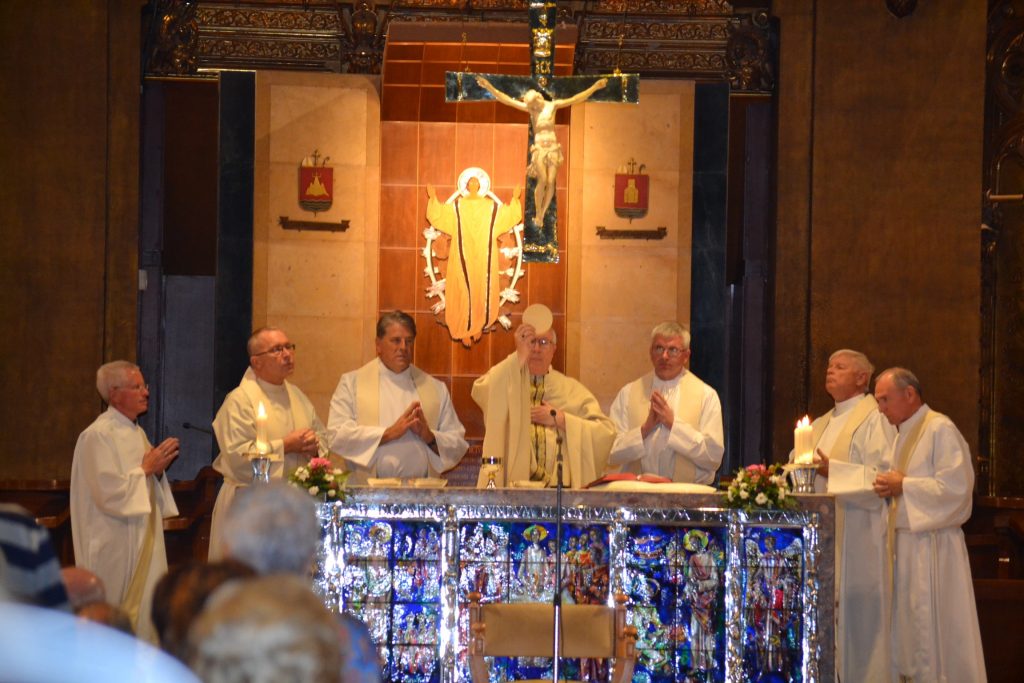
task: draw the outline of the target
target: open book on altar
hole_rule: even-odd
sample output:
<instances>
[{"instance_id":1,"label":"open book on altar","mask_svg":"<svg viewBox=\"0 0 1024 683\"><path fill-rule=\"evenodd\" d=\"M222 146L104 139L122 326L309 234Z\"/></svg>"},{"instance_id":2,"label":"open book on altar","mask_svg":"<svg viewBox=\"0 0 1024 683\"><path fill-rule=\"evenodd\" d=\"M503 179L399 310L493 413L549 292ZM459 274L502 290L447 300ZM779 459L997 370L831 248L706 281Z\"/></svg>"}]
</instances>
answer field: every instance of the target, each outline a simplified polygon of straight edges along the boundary
<instances>
[{"instance_id":1,"label":"open book on altar","mask_svg":"<svg viewBox=\"0 0 1024 683\"><path fill-rule=\"evenodd\" d=\"M691 483L677 483L665 477L651 474L610 473L588 484L583 488L588 489L612 491L662 492L685 493L712 493L716 491L715 487Z\"/></svg>"}]
</instances>

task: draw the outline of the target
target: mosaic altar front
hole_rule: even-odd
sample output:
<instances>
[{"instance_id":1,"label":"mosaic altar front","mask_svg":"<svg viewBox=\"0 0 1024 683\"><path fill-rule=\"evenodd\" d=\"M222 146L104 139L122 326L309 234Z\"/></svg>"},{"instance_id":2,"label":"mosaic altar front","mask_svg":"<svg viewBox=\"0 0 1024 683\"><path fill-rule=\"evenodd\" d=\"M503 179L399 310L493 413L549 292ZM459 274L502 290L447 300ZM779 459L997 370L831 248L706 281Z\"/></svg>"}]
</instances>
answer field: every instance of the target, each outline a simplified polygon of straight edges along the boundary
<instances>
[{"instance_id":1,"label":"mosaic altar front","mask_svg":"<svg viewBox=\"0 0 1024 683\"><path fill-rule=\"evenodd\" d=\"M832 503L828 497L805 497L801 511L746 514L718 507L718 497L703 495L565 492L560 575L556 570L556 529L553 491L480 491L473 489L426 491L359 489L350 501L321 507L325 535L315 583L329 606L356 616L367 625L381 654L385 681L414 683L470 681L466 654L469 592L481 592L484 602L550 602L558 589L564 604L609 604L616 592L628 596L629 620L639 631L634 682L691 681L816 681L832 679L832 638L832 601L818 598L832 593ZM552 661L548 657L494 660L491 674L493 682L551 677ZM562 663L563 675L577 680L606 681L607 664L599 660L569 660Z\"/></svg>"}]
</instances>

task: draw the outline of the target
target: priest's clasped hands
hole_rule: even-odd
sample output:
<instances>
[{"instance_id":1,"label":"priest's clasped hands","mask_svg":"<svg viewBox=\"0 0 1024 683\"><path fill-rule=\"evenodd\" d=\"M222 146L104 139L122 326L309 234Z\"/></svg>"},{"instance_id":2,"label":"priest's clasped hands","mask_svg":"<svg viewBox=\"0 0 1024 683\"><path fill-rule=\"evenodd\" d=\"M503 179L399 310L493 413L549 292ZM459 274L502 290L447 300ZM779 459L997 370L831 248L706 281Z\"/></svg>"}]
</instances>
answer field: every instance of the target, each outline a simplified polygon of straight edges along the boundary
<instances>
[{"instance_id":1,"label":"priest's clasped hands","mask_svg":"<svg viewBox=\"0 0 1024 683\"><path fill-rule=\"evenodd\" d=\"M902 484L905 474L896 470L878 473L873 484L873 489L878 496L883 498L900 496L902 493Z\"/></svg>"},{"instance_id":2,"label":"priest's clasped hands","mask_svg":"<svg viewBox=\"0 0 1024 683\"><path fill-rule=\"evenodd\" d=\"M672 429L674 422L674 412L672 408L665 397L661 392L654 390L651 395L651 402L649 411L646 420L641 426L641 434L644 439L660 424L665 425L667 429Z\"/></svg>"},{"instance_id":3,"label":"priest's clasped hands","mask_svg":"<svg viewBox=\"0 0 1024 683\"><path fill-rule=\"evenodd\" d=\"M310 457L316 457L319 453L319 440L315 431L308 428L293 431L283 438L283 448L286 453L298 453Z\"/></svg>"},{"instance_id":4,"label":"priest's clasped hands","mask_svg":"<svg viewBox=\"0 0 1024 683\"><path fill-rule=\"evenodd\" d=\"M178 455L180 448L179 438L169 437L146 453L143 457L141 465L144 472L147 476L154 475L160 476Z\"/></svg>"},{"instance_id":5,"label":"priest's clasped hands","mask_svg":"<svg viewBox=\"0 0 1024 683\"><path fill-rule=\"evenodd\" d=\"M418 436L429 446L434 446L436 438L428 423L419 401L413 401L392 425L385 429L380 442L384 444L401 438L405 433L410 431Z\"/></svg>"}]
</instances>

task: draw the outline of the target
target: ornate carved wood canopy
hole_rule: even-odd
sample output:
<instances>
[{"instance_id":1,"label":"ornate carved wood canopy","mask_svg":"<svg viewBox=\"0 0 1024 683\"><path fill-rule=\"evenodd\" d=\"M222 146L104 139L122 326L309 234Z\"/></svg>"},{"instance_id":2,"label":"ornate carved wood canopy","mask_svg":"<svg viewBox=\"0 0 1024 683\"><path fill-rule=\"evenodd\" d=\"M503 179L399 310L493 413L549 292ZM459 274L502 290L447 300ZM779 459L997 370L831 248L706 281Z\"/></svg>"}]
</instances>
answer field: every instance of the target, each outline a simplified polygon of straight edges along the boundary
<instances>
[{"instance_id":1,"label":"ornate carved wood canopy","mask_svg":"<svg viewBox=\"0 0 1024 683\"><path fill-rule=\"evenodd\" d=\"M148 75L189 74L205 68L286 69L378 74L390 21L437 22L495 22L526 23L527 0L425 0L330 2L323 0L273 0L234 2L227 0L149 0L144 10L144 69ZM769 0L730 3L723 0L600 0L559 3L559 21L574 24L578 30L575 71L580 74L605 72L616 68L650 77L727 80L736 91L767 92L774 88L777 35L768 13Z\"/></svg>"}]
</instances>

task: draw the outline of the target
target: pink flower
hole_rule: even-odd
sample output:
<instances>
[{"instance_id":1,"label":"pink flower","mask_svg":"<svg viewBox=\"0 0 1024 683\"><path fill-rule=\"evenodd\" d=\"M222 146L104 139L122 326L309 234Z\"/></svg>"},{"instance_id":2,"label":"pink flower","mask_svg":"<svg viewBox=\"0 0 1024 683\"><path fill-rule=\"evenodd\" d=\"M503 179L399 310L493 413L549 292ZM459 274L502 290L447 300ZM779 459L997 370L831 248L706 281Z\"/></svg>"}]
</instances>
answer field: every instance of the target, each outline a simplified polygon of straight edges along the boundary
<instances>
[{"instance_id":1,"label":"pink flower","mask_svg":"<svg viewBox=\"0 0 1024 683\"><path fill-rule=\"evenodd\" d=\"M309 464L310 468L331 468L331 462L327 459L319 457L310 459Z\"/></svg>"}]
</instances>

